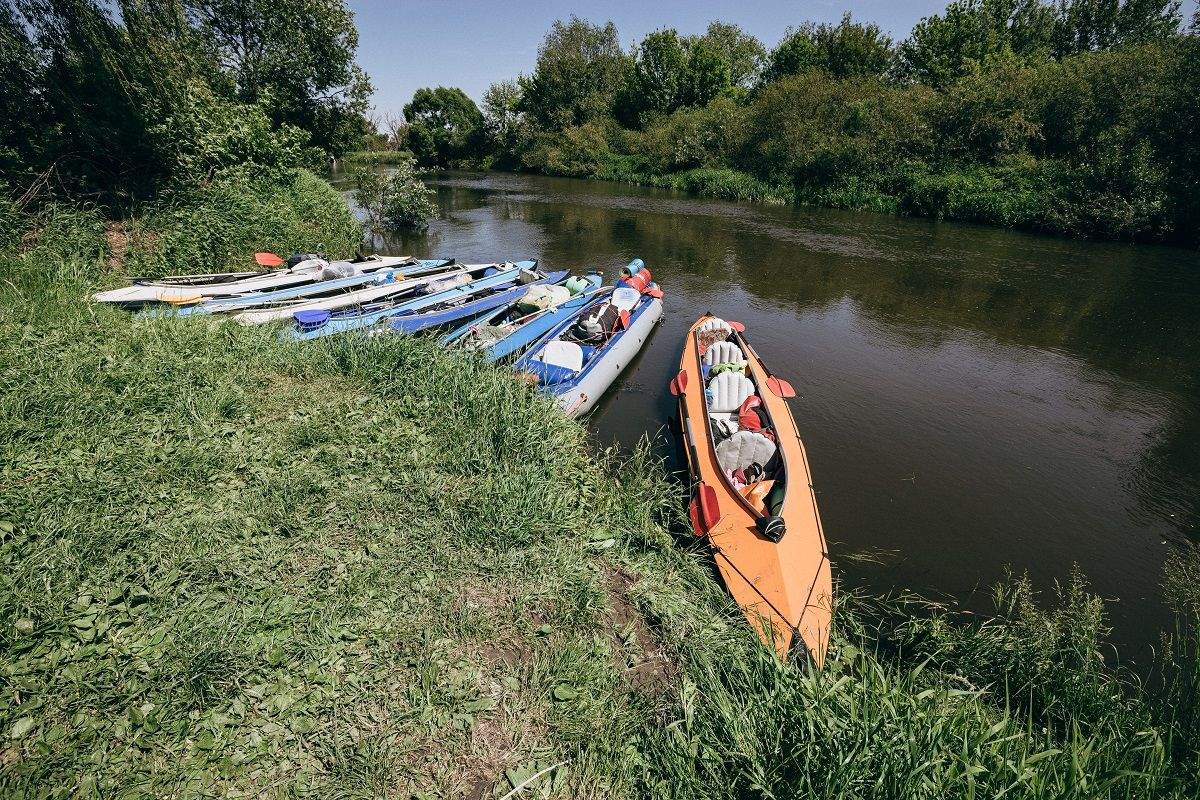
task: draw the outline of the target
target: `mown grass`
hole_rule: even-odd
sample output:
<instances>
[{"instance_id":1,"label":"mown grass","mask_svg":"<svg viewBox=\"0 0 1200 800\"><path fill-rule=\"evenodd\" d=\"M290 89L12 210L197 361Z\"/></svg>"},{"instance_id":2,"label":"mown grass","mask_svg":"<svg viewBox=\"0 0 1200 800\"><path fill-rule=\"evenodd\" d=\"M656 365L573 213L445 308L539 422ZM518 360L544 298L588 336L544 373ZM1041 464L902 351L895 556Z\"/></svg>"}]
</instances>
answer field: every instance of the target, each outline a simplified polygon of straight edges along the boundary
<instances>
[{"instance_id":1,"label":"mown grass","mask_svg":"<svg viewBox=\"0 0 1200 800\"><path fill-rule=\"evenodd\" d=\"M0 316L0 616L0 791L16 796L181 796L500 797L522 786L521 797L1097 798L1194 796L1195 746L1137 685L1094 656L1103 610L1079 588L1052 611L1039 610L1026 590L987 625L964 626L944 616L842 603L828 669L816 674L778 664L758 643L716 583L696 542L677 538L679 495L644 452L623 463L591 449L583 429L502 371L415 338L346 338L297 348L266 332L206 320L144 321L81 300L99 284L109 285L102 221L93 213L61 210L38 221L41 233L3 255Z\"/></svg>"}]
</instances>

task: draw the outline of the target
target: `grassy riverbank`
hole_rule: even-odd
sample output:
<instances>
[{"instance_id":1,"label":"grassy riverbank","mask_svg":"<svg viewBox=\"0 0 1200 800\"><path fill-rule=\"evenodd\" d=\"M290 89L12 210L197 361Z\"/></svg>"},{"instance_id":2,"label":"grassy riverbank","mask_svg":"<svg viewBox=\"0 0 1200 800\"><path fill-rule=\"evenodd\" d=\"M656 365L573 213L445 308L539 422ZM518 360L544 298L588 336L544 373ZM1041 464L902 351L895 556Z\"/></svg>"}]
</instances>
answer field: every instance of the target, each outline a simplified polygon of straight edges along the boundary
<instances>
[{"instance_id":1,"label":"grassy riverbank","mask_svg":"<svg viewBox=\"0 0 1200 800\"><path fill-rule=\"evenodd\" d=\"M221 227L234 215L243 256L271 245L305 247L297 232L335 242L345 217L335 207L283 192L294 227L279 229L279 208L230 206L219 193L133 223L128 255L113 253L113 230L93 211L58 208L35 219L0 213L0 357L7 366L0 381L0 788L11 795L502 796L522 786L521 797L993 797L1192 797L1197 785L1194 704L1159 702L1101 659L1102 605L1076 584L1046 613L1020 582L1002 597L996 621L972 625L922 607L849 600L841 607L828 669L817 675L779 665L760 647L711 575L703 548L680 531L680 493L644 455L625 462L595 451L581 428L502 371L412 338L342 339L295 348L271 333L206 320L141 322L83 299L133 265L161 263L178 272L217 267L190 230L195 219Z\"/></svg>"}]
</instances>

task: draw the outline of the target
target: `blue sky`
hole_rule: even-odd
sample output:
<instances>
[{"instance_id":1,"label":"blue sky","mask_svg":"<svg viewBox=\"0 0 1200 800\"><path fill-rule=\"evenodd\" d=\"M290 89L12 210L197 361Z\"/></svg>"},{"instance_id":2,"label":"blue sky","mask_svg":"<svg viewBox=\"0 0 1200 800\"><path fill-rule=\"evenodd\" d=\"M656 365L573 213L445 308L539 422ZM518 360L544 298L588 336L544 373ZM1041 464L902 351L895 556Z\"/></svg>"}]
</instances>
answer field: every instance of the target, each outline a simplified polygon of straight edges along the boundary
<instances>
[{"instance_id":1,"label":"blue sky","mask_svg":"<svg viewBox=\"0 0 1200 800\"><path fill-rule=\"evenodd\" d=\"M920 18L943 9L947 0L868 0L864 2L789 2L785 0L744 0L740 2L716 2L712 0L574 0L570 3L556 0L348 0L355 13L360 34L359 63L368 71L377 90L373 101L378 111L398 114L417 88L436 85L459 86L477 101L492 82L531 71L543 36L554 21L574 14L600 24L610 19L616 24L623 44L627 46L654 30L671 26L685 34L702 32L713 18L736 23L771 47L778 42L787 27L807 20L836 22L847 8L859 19L875 21L896 38L902 38Z\"/></svg>"},{"instance_id":2,"label":"blue sky","mask_svg":"<svg viewBox=\"0 0 1200 800\"><path fill-rule=\"evenodd\" d=\"M859 20L875 21L896 39L904 38L918 19L943 9L948 0L814 0L808 3L784 0L745 0L736 3L711 0L572 0L348 0L355 13L360 34L359 63L368 71L377 90L373 101L377 110L398 115L418 87L443 85L460 87L477 101L492 82L532 71L540 42L553 21L574 14L594 22L614 21L626 48L653 30L671 26L685 34L700 33L713 18L736 23L771 47L779 41L787 27L807 20L836 22L847 9ZM1196 5L1195 0L1186 0L1183 9L1189 18Z\"/></svg>"}]
</instances>

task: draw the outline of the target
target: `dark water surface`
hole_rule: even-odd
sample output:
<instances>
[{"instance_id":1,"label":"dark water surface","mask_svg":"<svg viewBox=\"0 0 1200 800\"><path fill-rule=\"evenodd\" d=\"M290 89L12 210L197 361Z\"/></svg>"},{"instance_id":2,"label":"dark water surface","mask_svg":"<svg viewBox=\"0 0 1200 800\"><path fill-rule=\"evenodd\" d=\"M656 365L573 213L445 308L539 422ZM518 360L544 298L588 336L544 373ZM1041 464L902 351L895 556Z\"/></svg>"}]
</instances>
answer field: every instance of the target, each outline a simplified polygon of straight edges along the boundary
<instances>
[{"instance_id":1,"label":"dark water surface","mask_svg":"<svg viewBox=\"0 0 1200 800\"><path fill-rule=\"evenodd\" d=\"M552 269L600 269L609 277L633 257L642 257L666 292L664 322L589 422L601 439L632 447L643 434L662 431L673 407L666 385L678 367L683 332L703 311L742 321L760 356L799 390L793 409L807 446L835 569L846 584L878 590L907 589L986 610L988 587L1012 568L1047 588L1078 564L1099 594L1117 601L1110 609L1123 655L1140 658L1170 621L1160 591L1162 565L1173 547L1200 535L1200 254L1186 250L1065 240L963 225L854 213L730 203L602 183L501 174L448 174L432 180L444 215L426 234L384 244L391 252L479 261L536 258Z\"/></svg>"}]
</instances>

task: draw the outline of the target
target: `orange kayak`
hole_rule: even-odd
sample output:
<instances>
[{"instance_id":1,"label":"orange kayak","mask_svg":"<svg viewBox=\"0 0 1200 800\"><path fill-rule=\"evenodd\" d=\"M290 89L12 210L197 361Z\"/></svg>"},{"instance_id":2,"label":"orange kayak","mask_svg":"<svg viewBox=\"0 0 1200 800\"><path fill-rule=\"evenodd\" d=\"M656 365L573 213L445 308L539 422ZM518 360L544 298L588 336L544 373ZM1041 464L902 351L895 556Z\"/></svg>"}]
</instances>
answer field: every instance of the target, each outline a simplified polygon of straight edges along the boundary
<instances>
[{"instance_id":1,"label":"orange kayak","mask_svg":"<svg viewBox=\"0 0 1200 800\"><path fill-rule=\"evenodd\" d=\"M784 659L797 649L819 669L827 652L832 603L831 569L804 447L785 399L796 394L788 382L769 373L743 335L744 325L705 315L688 330L679 371L670 384L676 397L689 468L696 485L688 510L696 535L708 537L722 580L766 645Z\"/></svg>"}]
</instances>

